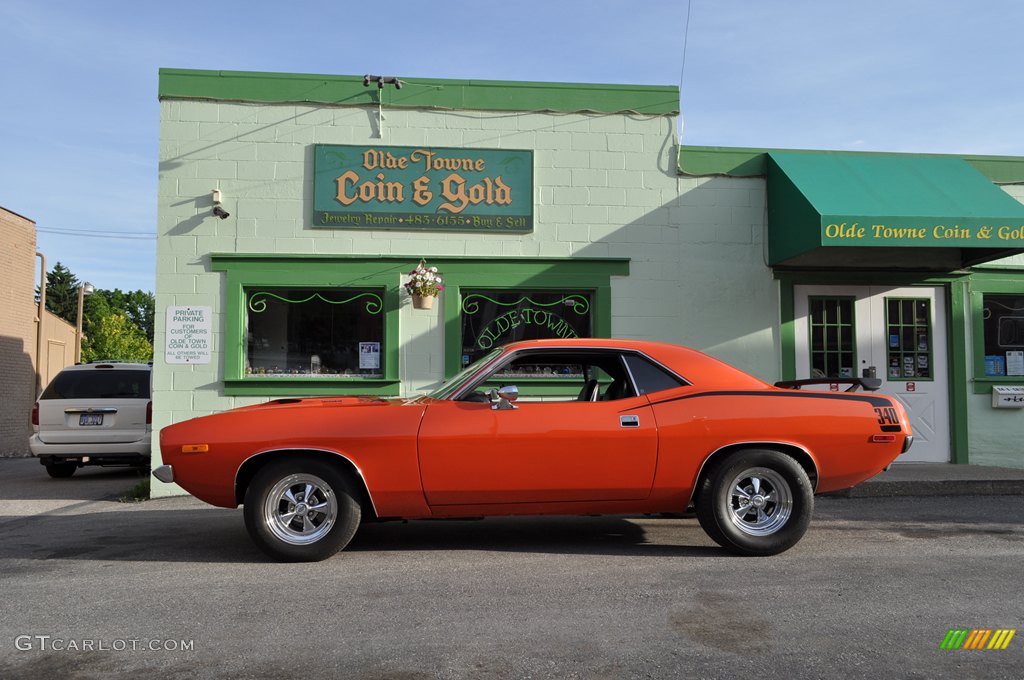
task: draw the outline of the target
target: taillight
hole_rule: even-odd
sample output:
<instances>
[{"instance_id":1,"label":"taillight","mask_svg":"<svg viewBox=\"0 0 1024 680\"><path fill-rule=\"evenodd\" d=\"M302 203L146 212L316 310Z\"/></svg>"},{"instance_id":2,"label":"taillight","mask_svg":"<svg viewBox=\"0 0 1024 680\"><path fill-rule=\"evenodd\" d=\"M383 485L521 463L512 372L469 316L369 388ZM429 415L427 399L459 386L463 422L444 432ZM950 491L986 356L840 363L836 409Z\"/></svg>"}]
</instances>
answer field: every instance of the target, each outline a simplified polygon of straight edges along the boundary
<instances>
[{"instance_id":1,"label":"taillight","mask_svg":"<svg viewBox=\"0 0 1024 680\"><path fill-rule=\"evenodd\" d=\"M32 409L31 416L31 424L35 426L39 426L39 403L35 402Z\"/></svg>"},{"instance_id":2,"label":"taillight","mask_svg":"<svg viewBox=\"0 0 1024 680\"><path fill-rule=\"evenodd\" d=\"M146 424L151 426L152 422L152 399L147 403L146 412Z\"/></svg>"}]
</instances>

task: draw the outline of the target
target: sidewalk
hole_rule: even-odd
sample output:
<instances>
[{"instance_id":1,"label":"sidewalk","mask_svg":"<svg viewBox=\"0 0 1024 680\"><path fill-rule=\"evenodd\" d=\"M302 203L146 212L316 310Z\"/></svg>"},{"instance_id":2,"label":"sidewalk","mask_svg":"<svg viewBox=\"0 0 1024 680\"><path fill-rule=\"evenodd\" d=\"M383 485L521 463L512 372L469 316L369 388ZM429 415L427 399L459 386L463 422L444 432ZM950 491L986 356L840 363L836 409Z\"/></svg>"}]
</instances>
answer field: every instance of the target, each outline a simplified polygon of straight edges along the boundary
<instances>
[{"instance_id":1,"label":"sidewalk","mask_svg":"<svg viewBox=\"0 0 1024 680\"><path fill-rule=\"evenodd\" d=\"M854 498L906 496L1012 495L1024 494L1024 469L969 465L914 463L896 463L889 470L856 487L829 495Z\"/></svg>"}]
</instances>

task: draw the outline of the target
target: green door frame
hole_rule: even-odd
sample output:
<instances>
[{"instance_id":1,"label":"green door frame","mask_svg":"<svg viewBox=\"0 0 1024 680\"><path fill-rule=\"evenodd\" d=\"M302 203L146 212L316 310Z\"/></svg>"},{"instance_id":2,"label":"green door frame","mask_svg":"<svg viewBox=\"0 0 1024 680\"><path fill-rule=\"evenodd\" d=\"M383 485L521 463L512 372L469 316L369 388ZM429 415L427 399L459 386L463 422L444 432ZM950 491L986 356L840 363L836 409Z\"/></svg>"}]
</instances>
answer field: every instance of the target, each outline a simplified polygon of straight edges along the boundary
<instances>
[{"instance_id":1,"label":"green door frame","mask_svg":"<svg viewBox=\"0 0 1024 680\"><path fill-rule=\"evenodd\" d=\"M947 367L949 378L949 407L951 459L954 464L967 464L969 460L968 417L968 369L967 330L969 321L965 303L969 280L969 274L950 274L916 273L896 274L881 272L817 272L775 271L774 276L780 283L780 321L781 373L784 380L791 380L796 378L795 301L795 286L799 285L916 286L940 286L945 290L948 313L946 326L947 340Z\"/></svg>"}]
</instances>

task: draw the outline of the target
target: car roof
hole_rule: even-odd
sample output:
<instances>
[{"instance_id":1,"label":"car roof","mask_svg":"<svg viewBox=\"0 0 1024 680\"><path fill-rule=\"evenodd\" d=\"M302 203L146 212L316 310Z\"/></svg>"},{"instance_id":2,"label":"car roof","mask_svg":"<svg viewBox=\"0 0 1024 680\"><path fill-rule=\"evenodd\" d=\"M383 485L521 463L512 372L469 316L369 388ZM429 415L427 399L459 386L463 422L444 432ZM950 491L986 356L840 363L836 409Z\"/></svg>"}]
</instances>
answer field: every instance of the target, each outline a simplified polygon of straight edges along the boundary
<instances>
[{"instance_id":1,"label":"car roof","mask_svg":"<svg viewBox=\"0 0 1024 680\"><path fill-rule=\"evenodd\" d=\"M599 338L530 339L505 345L506 351L536 348L552 349L556 348L575 349L595 348L600 349L620 349L640 352L675 372L692 384L732 389L763 389L769 386L765 382L715 358L691 348L664 342L644 340Z\"/></svg>"},{"instance_id":2,"label":"car roof","mask_svg":"<svg viewBox=\"0 0 1024 680\"><path fill-rule=\"evenodd\" d=\"M152 365L147 363L111 362L102 362L94 362L71 365L64 368L62 371L84 371L98 369L111 370L109 369L122 370L152 370Z\"/></svg>"}]
</instances>

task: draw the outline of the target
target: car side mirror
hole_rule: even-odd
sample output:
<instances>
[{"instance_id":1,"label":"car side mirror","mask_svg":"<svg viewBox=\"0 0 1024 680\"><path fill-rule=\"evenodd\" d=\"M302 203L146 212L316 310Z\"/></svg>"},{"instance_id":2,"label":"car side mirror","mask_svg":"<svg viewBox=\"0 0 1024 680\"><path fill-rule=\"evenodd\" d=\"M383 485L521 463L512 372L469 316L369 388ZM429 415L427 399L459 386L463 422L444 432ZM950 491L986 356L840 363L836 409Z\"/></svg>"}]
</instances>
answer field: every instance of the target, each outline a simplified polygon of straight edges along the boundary
<instances>
[{"instance_id":1,"label":"car side mirror","mask_svg":"<svg viewBox=\"0 0 1024 680\"><path fill-rule=\"evenodd\" d=\"M511 410L519 408L514 403L518 398L519 394L517 386L513 385L506 385L496 389L491 389L488 395L492 410Z\"/></svg>"}]
</instances>

